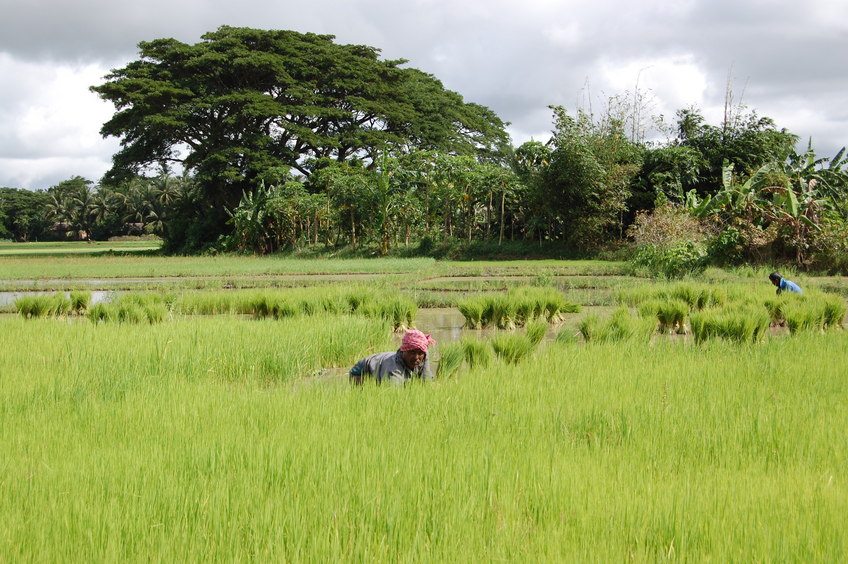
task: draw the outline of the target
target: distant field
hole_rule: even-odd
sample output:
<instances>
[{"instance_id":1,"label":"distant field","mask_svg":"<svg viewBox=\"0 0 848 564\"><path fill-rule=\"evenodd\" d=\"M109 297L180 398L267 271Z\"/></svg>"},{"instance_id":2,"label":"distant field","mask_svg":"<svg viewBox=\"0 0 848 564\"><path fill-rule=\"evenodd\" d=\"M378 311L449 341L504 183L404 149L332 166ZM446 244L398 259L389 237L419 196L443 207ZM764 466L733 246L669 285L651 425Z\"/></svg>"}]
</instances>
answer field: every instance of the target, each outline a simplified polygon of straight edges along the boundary
<instances>
[{"instance_id":1,"label":"distant field","mask_svg":"<svg viewBox=\"0 0 848 564\"><path fill-rule=\"evenodd\" d=\"M82 242L39 242L17 243L5 241L0 241L0 256L9 255L41 255L48 254L52 255L61 254L98 254L112 252L120 253L157 250L161 245L161 241L155 240L134 240L130 241L104 241Z\"/></svg>"}]
</instances>

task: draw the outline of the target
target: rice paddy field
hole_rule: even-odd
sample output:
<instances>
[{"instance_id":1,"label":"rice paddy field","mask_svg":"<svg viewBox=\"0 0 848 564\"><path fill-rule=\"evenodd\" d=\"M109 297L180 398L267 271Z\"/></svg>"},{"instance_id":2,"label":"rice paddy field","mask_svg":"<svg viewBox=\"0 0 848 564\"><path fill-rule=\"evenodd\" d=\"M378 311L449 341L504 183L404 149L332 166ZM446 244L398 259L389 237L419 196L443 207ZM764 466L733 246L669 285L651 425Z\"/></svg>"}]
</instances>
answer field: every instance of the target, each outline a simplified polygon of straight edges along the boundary
<instances>
[{"instance_id":1,"label":"rice paddy field","mask_svg":"<svg viewBox=\"0 0 848 564\"><path fill-rule=\"evenodd\" d=\"M16 295L0 316L0 562L143 562L178 561L605 562L628 561L843 562L848 560L848 346L843 279L796 275L806 294L776 297L764 270L709 271L701 278L672 283L635 278L621 263L544 261L447 263L423 259L324 261L243 257L178 258L120 255L38 257L0 254L0 285ZM395 348L404 326L435 332L432 311L451 312L460 326L442 336L431 354L437 378L404 386L349 385L345 370L364 355ZM93 293L104 292L107 299L94 304Z\"/></svg>"}]
</instances>

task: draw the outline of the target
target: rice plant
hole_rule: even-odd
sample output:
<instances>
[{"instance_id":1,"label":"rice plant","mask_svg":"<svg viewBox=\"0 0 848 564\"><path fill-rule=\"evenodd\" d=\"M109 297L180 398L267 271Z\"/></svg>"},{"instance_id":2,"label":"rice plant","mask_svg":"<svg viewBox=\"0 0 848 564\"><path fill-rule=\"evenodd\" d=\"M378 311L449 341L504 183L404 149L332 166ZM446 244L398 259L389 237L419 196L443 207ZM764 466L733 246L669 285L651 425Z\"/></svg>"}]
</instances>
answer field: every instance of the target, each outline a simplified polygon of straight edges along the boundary
<instances>
[{"instance_id":1,"label":"rice plant","mask_svg":"<svg viewBox=\"0 0 848 564\"><path fill-rule=\"evenodd\" d=\"M113 305L105 303L99 303L93 305L87 310L86 315L89 320L94 323L103 322L109 322L115 320L116 310Z\"/></svg>"},{"instance_id":2,"label":"rice plant","mask_svg":"<svg viewBox=\"0 0 848 564\"><path fill-rule=\"evenodd\" d=\"M507 293L468 298L459 302L457 307L464 317L468 328L484 328L492 326L501 329L512 329L542 318L549 323L555 323L561 320L564 313L572 313L580 310L579 304L568 302L560 291L549 287L518 287L510 289Z\"/></svg>"},{"instance_id":3,"label":"rice plant","mask_svg":"<svg viewBox=\"0 0 848 564\"><path fill-rule=\"evenodd\" d=\"M489 367L493 360L494 351L490 343L486 341L473 338L469 336L464 336L459 342L463 349L465 360L470 369Z\"/></svg>"},{"instance_id":4,"label":"rice plant","mask_svg":"<svg viewBox=\"0 0 848 564\"><path fill-rule=\"evenodd\" d=\"M32 296L24 296L15 300L14 305L16 310L21 317L28 318L53 317L65 315L71 311L72 307L71 300L63 293L55 293L55 294Z\"/></svg>"},{"instance_id":5,"label":"rice plant","mask_svg":"<svg viewBox=\"0 0 848 564\"><path fill-rule=\"evenodd\" d=\"M518 333L498 333L491 338L491 344L494 351L498 358L509 364L517 364L529 356L535 350L536 346L526 335Z\"/></svg>"},{"instance_id":6,"label":"rice plant","mask_svg":"<svg viewBox=\"0 0 848 564\"><path fill-rule=\"evenodd\" d=\"M548 324L542 320L538 320L528 323L525 327L525 333L530 340L535 345L540 344L546 335L548 328Z\"/></svg>"},{"instance_id":7,"label":"rice plant","mask_svg":"<svg viewBox=\"0 0 848 564\"><path fill-rule=\"evenodd\" d=\"M71 291L70 294L71 310L74 314L81 315L85 313L89 306L91 301L92 295L91 291Z\"/></svg>"},{"instance_id":8,"label":"rice plant","mask_svg":"<svg viewBox=\"0 0 848 564\"><path fill-rule=\"evenodd\" d=\"M439 346L440 357L436 373L436 378L445 379L455 376L459 371L462 366L465 359L465 353L464 346L459 342L452 342Z\"/></svg>"},{"instance_id":9,"label":"rice plant","mask_svg":"<svg viewBox=\"0 0 848 564\"><path fill-rule=\"evenodd\" d=\"M740 308L717 308L695 312L690 315L690 322L695 342L699 344L711 339L721 339L739 343L755 343L763 341L767 334L771 318L767 310L761 307L752 306Z\"/></svg>"},{"instance_id":10,"label":"rice plant","mask_svg":"<svg viewBox=\"0 0 848 564\"><path fill-rule=\"evenodd\" d=\"M640 342L649 342L658 325L655 318L644 318L631 315L627 308L619 308L613 312L609 319L603 321L596 315L589 315L578 324L579 331L586 342L612 342L633 340Z\"/></svg>"},{"instance_id":11,"label":"rice plant","mask_svg":"<svg viewBox=\"0 0 848 564\"><path fill-rule=\"evenodd\" d=\"M657 331L661 333L666 333L672 331L678 334L685 334L685 321L689 312L689 305L685 302L679 299L675 299L663 300L655 299L641 303L637 308L640 317L646 318L655 317L659 324Z\"/></svg>"},{"instance_id":12,"label":"rice plant","mask_svg":"<svg viewBox=\"0 0 848 564\"><path fill-rule=\"evenodd\" d=\"M479 298L461 300L456 306L465 319L465 326L470 329L479 329L482 325L482 320L485 307L485 302Z\"/></svg>"}]
</instances>

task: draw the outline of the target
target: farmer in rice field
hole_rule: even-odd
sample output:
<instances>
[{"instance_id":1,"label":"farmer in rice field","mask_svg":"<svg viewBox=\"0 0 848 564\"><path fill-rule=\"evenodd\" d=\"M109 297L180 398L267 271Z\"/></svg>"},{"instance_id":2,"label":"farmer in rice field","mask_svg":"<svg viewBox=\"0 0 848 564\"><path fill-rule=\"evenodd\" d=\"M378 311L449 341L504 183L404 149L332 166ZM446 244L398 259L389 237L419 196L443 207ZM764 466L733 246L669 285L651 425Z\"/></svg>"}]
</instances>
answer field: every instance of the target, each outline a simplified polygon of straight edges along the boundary
<instances>
[{"instance_id":1,"label":"farmer in rice field","mask_svg":"<svg viewBox=\"0 0 848 564\"><path fill-rule=\"evenodd\" d=\"M386 380L396 383L403 383L415 377L430 381L433 377L430 368L428 350L435 342L430 335L414 329L405 332L400 348L396 351L392 351L374 354L358 361L348 373L353 384L361 384L365 376L373 374L378 384Z\"/></svg>"},{"instance_id":2,"label":"farmer in rice field","mask_svg":"<svg viewBox=\"0 0 848 564\"><path fill-rule=\"evenodd\" d=\"M778 288L776 292L779 296L784 291L801 294L803 294L803 292L799 285L782 277L780 273L776 272L772 272L769 276L770 281Z\"/></svg>"}]
</instances>

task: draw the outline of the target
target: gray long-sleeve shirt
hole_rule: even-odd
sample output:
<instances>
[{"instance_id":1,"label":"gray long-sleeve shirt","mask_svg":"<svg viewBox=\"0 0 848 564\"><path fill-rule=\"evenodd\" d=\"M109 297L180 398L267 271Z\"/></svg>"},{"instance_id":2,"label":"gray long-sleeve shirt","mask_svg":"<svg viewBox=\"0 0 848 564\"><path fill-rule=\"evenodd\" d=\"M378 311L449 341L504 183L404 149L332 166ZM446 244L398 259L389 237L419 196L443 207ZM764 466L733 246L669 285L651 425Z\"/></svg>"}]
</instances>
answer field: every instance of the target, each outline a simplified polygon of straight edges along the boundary
<instances>
[{"instance_id":1,"label":"gray long-sleeve shirt","mask_svg":"<svg viewBox=\"0 0 848 564\"><path fill-rule=\"evenodd\" d=\"M357 362L348 374L353 380L368 375L373 375L378 383L387 380L393 383L404 383L412 378L417 377L428 380L432 379L429 361L429 355L425 355L424 360L416 369L409 369L404 362L400 350L392 352L376 353Z\"/></svg>"}]
</instances>

